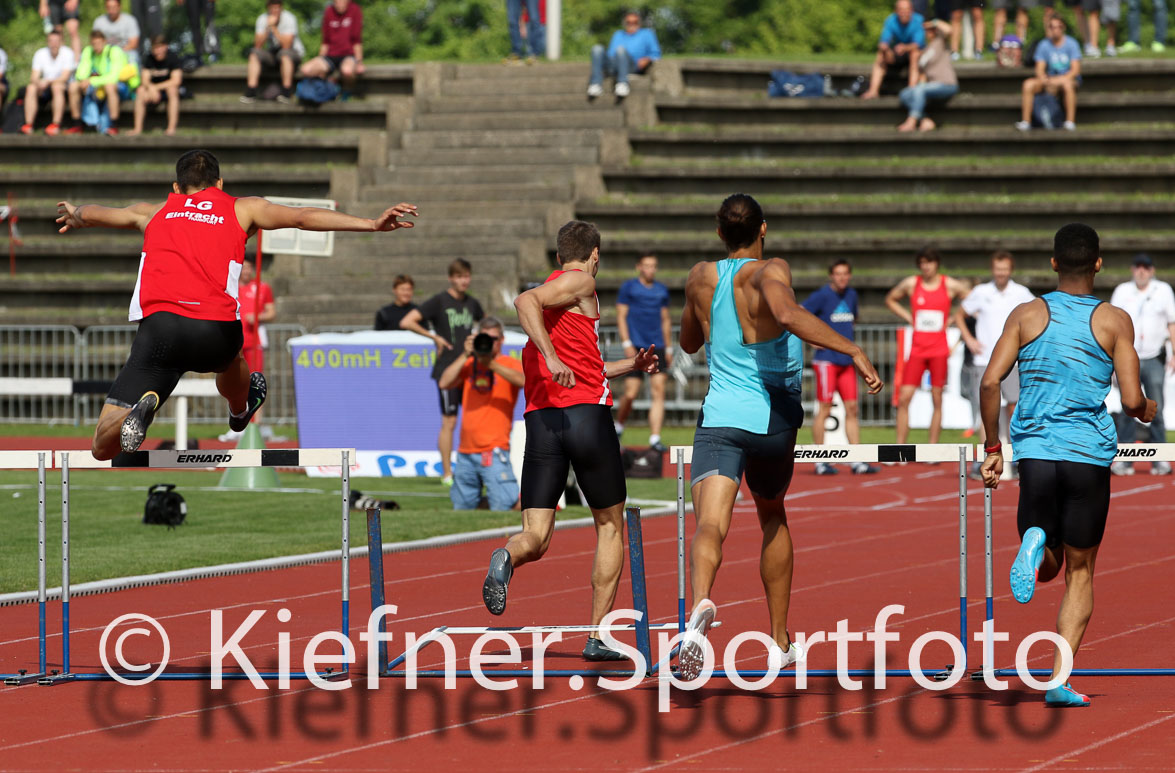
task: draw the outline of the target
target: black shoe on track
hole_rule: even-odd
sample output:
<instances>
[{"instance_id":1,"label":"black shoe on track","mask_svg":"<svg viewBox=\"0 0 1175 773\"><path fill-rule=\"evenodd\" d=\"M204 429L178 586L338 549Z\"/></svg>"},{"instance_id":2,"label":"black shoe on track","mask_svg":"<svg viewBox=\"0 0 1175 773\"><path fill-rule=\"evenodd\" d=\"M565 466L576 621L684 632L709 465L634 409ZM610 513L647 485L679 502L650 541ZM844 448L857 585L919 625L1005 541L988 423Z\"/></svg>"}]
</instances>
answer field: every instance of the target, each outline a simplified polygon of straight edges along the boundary
<instances>
[{"instance_id":1,"label":"black shoe on track","mask_svg":"<svg viewBox=\"0 0 1175 773\"><path fill-rule=\"evenodd\" d=\"M509 552L504 548L500 548L493 551L488 572L483 585L483 601L491 614L500 615L504 612L506 605L507 588L513 571Z\"/></svg>"},{"instance_id":2,"label":"black shoe on track","mask_svg":"<svg viewBox=\"0 0 1175 773\"><path fill-rule=\"evenodd\" d=\"M626 655L605 645L602 640L589 636L582 653L583 659L590 662L622 661L628 659Z\"/></svg>"},{"instance_id":3,"label":"black shoe on track","mask_svg":"<svg viewBox=\"0 0 1175 773\"><path fill-rule=\"evenodd\" d=\"M258 371L250 374L250 381L247 402L247 410L240 416L229 413L229 428L235 432L243 432L256 412L262 407L266 398L267 390L267 384L264 375Z\"/></svg>"},{"instance_id":4,"label":"black shoe on track","mask_svg":"<svg viewBox=\"0 0 1175 773\"><path fill-rule=\"evenodd\" d=\"M132 409L124 421L120 433L120 447L123 452L130 453L138 450L145 438L147 430L152 422L155 412L159 405L159 395L153 391L148 391L140 399Z\"/></svg>"}]
</instances>

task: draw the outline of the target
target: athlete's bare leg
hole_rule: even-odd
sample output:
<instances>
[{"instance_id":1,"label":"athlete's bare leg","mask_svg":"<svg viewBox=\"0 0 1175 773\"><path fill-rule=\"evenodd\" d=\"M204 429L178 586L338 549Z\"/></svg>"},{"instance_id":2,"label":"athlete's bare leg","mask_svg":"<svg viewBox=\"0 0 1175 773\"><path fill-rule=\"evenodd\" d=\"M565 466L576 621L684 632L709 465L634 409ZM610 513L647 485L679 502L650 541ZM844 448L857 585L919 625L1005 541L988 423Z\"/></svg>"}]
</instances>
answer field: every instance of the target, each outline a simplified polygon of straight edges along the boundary
<instances>
[{"instance_id":1,"label":"athlete's bare leg","mask_svg":"<svg viewBox=\"0 0 1175 773\"><path fill-rule=\"evenodd\" d=\"M231 412L238 415L242 414L248 409L248 396L250 381L250 372L249 367L242 354L239 353L233 363L225 370L216 375L216 384L218 391L227 401Z\"/></svg>"},{"instance_id":2,"label":"athlete's bare leg","mask_svg":"<svg viewBox=\"0 0 1175 773\"><path fill-rule=\"evenodd\" d=\"M908 413L909 405L916 391L916 387L909 385L902 385L899 394L899 401L897 409L896 428L896 442L899 444L905 444L909 430L909 422Z\"/></svg>"},{"instance_id":3,"label":"athlete's bare leg","mask_svg":"<svg viewBox=\"0 0 1175 773\"><path fill-rule=\"evenodd\" d=\"M934 444L938 443L941 431L942 417L943 387L932 387L931 391L933 407L932 417L929 429L929 443Z\"/></svg>"},{"instance_id":4,"label":"athlete's bare leg","mask_svg":"<svg viewBox=\"0 0 1175 773\"><path fill-rule=\"evenodd\" d=\"M630 415L633 403L639 394L643 379L633 378L626 378L624 381L624 392L617 406L616 423L624 425Z\"/></svg>"},{"instance_id":5,"label":"athlete's bare leg","mask_svg":"<svg viewBox=\"0 0 1175 773\"><path fill-rule=\"evenodd\" d=\"M623 519L624 501L608 508L592 510L596 531L597 545L592 575L592 607L590 623L596 625L612 610L623 566ZM523 530L510 538L505 547L510 554L513 569L541 558L550 547L556 511L545 508L529 508L522 511Z\"/></svg>"},{"instance_id":6,"label":"athlete's bare leg","mask_svg":"<svg viewBox=\"0 0 1175 773\"><path fill-rule=\"evenodd\" d=\"M831 413L832 403L818 402L818 409L812 424L812 429L813 441L815 445L821 445L824 441L826 422Z\"/></svg>"},{"instance_id":7,"label":"athlete's bare leg","mask_svg":"<svg viewBox=\"0 0 1175 773\"><path fill-rule=\"evenodd\" d=\"M1059 609L1057 623L1057 632L1067 641L1074 656L1078 650L1093 610L1093 576L1098 546L1086 549L1075 548L1065 545L1064 551L1066 590ZM1053 674L1057 674L1061 668L1061 654L1059 650L1055 653Z\"/></svg>"},{"instance_id":8,"label":"athlete's bare leg","mask_svg":"<svg viewBox=\"0 0 1175 773\"><path fill-rule=\"evenodd\" d=\"M663 371L650 376L650 389L651 401L648 416L650 431L650 436L660 436L663 424L665 409L665 397L668 374Z\"/></svg>"},{"instance_id":9,"label":"athlete's bare leg","mask_svg":"<svg viewBox=\"0 0 1175 773\"><path fill-rule=\"evenodd\" d=\"M99 460L109 460L114 458L121 450L120 438L122 425L132 409L110 404L103 404L92 441L92 455Z\"/></svg>"},{"instance_id":10,"label":"athlete's bare leg","mask_svg":"<svg viewBox=\"0 0 1175 773\"><path fill-rule=\"evenodd\" d=\"M722 546L730 527L733 507L739 486L737 482L723 475L712 475L696 483L691 490L695 513L696 529L691 548L691 559L690 563L692 596L695 605L702 599L709 598L718 569L722 561Z\"/></svg>"},{"instance_id":11,"label":"athlete's bare leg","mask_svg":"<svg viewBox=\"0 0 1175 773\"><path fill-rule=\"evenodd\" d=\"M452 416L442 416L441 428L438 435L438 447L441 457L443 477L452 477L451 460L453 444L453 436L457 422L458 417L454 415Z\"/></svg>"},{"instance_id":12,"label":"athlete's bare leg","mask_svg":"<svg viewBox=\"0 0 1175 773\"><path fill-rule=\"evenodd\" d=\"M760 572L767 600L772 639L786 652L791 644L787 626L793 568L793 546L786 518L783 493L775 499L754 498L763 535L761 549Z\"/></svg>"},{"instance_id":13,"label":"athlete's bare leg","mask_svg":"<svg viewBox=\"0 0 1175 773\"><path fill-rule=\"evenodd\" d=\"M844 402L845 408L845 429L847 438L850 444L860 444L859 415L859 402L855 400Z\"/></svg>"}]
</instances>

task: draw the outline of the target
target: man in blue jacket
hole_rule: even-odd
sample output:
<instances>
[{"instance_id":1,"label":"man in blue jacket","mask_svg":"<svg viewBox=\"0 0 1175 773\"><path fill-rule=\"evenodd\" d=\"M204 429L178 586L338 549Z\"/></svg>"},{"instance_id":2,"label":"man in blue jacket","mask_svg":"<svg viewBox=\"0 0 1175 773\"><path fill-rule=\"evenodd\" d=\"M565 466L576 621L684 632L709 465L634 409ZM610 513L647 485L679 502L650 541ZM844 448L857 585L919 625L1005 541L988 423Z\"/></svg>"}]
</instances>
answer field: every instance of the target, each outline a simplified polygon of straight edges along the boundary
<instances>
[{"instance_id":1,"label":"man in blue jacket","mask_svg":"<svg viewBox=\"0 0 1175 773\"><path fill-rule=\"evenodd\" d=\"M878 46L878 53L872 68L870 84L866 92L862 96L863 100L879 97L883 77L889 67L909 65L909 84L912 88L920 82L918 59L926 43L925 33L923 28L924 18L919 14L914 12L911 0L896 0L894 13L888 16L883 24Z\"/></svg>"},{"instance_id":2,"label":"man in blue jacket","mask_svg":"<svg viewBox=\"0 0 1175 773\"><path fill-rule=\"evenodd\" d=\"M603 95L602 81L606 75L616 75L614 94L620 98L628 97L630 90L627 77L632 71L642 75L657 60L661 58L661 52L655 32L651 29L641 27L641 16L635 12L628 12L624 18L624 27L614 33L607 49L597 44L591 50L592 71L587 93L591 99Z\"/></svg>"}]
</instances>

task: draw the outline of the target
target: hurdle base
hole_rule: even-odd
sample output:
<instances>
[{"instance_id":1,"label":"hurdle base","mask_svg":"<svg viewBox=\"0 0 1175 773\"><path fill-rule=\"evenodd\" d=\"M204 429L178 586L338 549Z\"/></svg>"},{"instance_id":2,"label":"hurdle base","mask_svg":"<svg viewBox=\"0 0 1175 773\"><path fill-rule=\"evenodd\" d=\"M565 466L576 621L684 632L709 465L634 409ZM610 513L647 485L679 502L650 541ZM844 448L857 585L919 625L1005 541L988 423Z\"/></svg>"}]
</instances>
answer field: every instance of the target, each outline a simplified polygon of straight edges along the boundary
<instances>
[{"instance_id":1,"label":"hurdle base","mask_svg":"<svg viewBox=\"0 0 1175 773\"><path fill-rule=\"evenodd\" d=\"M38 685L45 686L55 686L71 682L76 680L76 675L72 673L66 673L62 674L53 674L46 676L42 676L37 682Z\"/></svg>"},{"instance_id":2,"label":"hurdle base","mask_svg":"<svg viewBox=\"0 0 1175 773\"><path fill-rule=\"evenodd\" d=\"M12 675L6 675L3 683L7 686L19 686L36 683L39 679L48 676L42 672L30 673L22 672Z\"/></svg>"}]
</instances>

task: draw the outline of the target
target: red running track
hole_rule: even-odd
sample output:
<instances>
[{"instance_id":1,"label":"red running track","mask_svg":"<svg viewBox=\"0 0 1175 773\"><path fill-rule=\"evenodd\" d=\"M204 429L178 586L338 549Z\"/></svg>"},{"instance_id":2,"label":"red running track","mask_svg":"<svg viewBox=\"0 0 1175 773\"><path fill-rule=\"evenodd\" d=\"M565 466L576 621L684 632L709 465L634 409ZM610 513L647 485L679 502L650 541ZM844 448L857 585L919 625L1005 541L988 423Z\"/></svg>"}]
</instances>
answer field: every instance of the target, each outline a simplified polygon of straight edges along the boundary
<instances>
[{"instance_id":1,"label":"red running track","mask_svg":"<svg viewBox=\"0 0 1175 773\"><path fill-rule=\"evenodd\" d=\"M786 678L755 694L716 680L697 692L671 691L669 713L658 713L658 684L651 680L628 692L610 693L590 684L577 692L563 679L549 679L544 689L485 690L463 679L449 692L436 680L423 680L415 692L388 678L369 692L361 651L352 688L330 693L300 682L285 690L260 690L236 681L215 692L205 684L171 681L133 688L105 682L0 688L0 770L437 770L460 765L490 770L715 769L748 770L770 767L890 770L1169 769L1175 749L1175 681L1168 678L1084 678L1074 684L1094 699L1089 710L1047 710L1036 693L1014 681L1001 693L968 681L945 692L929 692L904 678L850 692L831 679L812 679L803 691ZM789 509L797 553L791 622L793 633L834 630L842 618L850 631L869 630L882 606L902 603L906 611L891 622L903 639L889 647L890 665L902 669L912 640L930 630L958 631L957 480L952 465L889 467L873 478L797 476ZM73 670L99 671L97 643L102 626L131 610L155 616L170 634L173 670L207 666L211 609L223 609L225 630L232 631L255 608L266 615L241 641L245 654L261 670L276 667L279 631L289 632L296 664L311 634L339 626L337 563L74 599ZM593 540L590 529L558 532L548 557L516 574L506 615L491 619L478 593L492 542L387 556L387 596L400 609L391 628L402 648L404 632L423 633L438 625L570 624L586 621ZM1175 558L1165 547L1175 535L1171 478L1115 478L1112 513L1097 573L1098 605L1077 664L1081 666L1168 666L1173 626L1169 579ZM758 529L751 509L740 505L714 595L723 625L712 637L719 650L739 631L766 629L766 612L757 571ZM1006 571L1016 548L1014 483L996 492L997 629L1009 631L1013 643L997 645L997 665L1011 666L1015 644L1032 631L1051 628L1062 587L1042 585L1030 606L1015 605L1007 591ZM675 520L659 517L643 524L652 618L670 620L676 611ZM0 608L0 671L35 664L35 605ZM971 483L971 628L977 627L983 612L982 489ZM368 611L365 561L352 564L352 636L356 641ZM580 668L578 635L548 651L548 668ZM132 636L125 651L132 662L159 658L159 642ZM811 654L812 668L833 667L835 648L817 644ZM947 646L932 643L923 656L928 668L949 662ZM750 643L739 652L740 666L763 667L763 653ZM872 644L850 645L851 664L869 666ZM1042 645L1032 651L1031 666L1047 668L1052 654ZM437 648L423 651L420 666L440 663ZM294 615L288 624L277 623L275 612L284 606ZM60 636L50 639L51 661L59 658ZM471 641L460 639L458 655L466 656ZM619 599L631 597L626 576Z\"/></svg>"}]
</instances>

